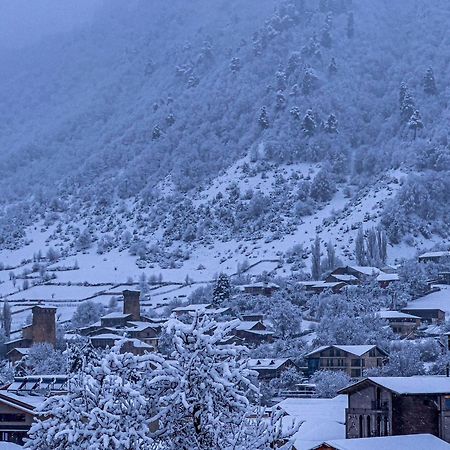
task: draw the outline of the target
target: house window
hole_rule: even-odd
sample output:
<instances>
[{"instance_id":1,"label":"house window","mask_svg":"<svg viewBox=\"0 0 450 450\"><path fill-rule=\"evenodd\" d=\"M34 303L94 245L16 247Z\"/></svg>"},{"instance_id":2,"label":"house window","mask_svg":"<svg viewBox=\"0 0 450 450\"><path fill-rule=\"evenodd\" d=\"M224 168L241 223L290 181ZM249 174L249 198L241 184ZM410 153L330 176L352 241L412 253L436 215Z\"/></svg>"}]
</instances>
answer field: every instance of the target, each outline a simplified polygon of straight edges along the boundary
<instances>
[{"instance_id":1,"label":"house window","mask_svg":"<svg viewBox=\"0 0 450 450\"><path fill-rule=\"evenodd\" d=\"M357 378L361 376L361 370L359 369L351 369L351 377L353 378Z\"/></svg>"},{"instance_id":2,"label":"house window","mask_svg":"<svg viewBox=\"0 0 450 450\"><path fill-rule=\"evenodd\" d=\"M450 410L450 396L445 396L445 408L446 410Z\"/></svg>"},{"instance_id":3,"label":"house window","mask_svg":"<svg viewBox=\"0 0 450 450\"><path fill-rule=\"evenodd\" d=\"M363 417L361 414L359 417L359 437L362 438L364 437L364 433L363 432L364 429L363 424Z\"/></svg>"},{"instance_id":4,"label":"house window","mask_svg":"<svg viewBox=\"0 0 450 450\"><path fill-rule=\"evenodd\" d=\"M26 419L25 414L8 414L4 413L6 414L0 414L0 422L25 422Z\"/></svg>"},{"instance_id":5,"label":"house window","mask_svg":"<svg viewBox=\"0 0 450 450\"><path fill-rule=\"evenodd\" d=\"M371 416L367 416L367 437L371 437L372 436L371 429Z\"/></svg>"}]
</instances>

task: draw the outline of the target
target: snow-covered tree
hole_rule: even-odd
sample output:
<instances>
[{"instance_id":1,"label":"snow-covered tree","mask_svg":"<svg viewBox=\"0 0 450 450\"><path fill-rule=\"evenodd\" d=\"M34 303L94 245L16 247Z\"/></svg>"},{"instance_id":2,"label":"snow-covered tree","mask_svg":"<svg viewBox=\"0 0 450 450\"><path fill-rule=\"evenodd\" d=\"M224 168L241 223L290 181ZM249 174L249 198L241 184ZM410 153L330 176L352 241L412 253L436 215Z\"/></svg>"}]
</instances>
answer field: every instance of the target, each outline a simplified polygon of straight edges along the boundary
<instances>
[{"instance_id":1,"label":"snow-covered tree","mask_svg":"<svg viewBox=\"0 0 450 450\"><path fill-rule=\"evenodd\" d=\"M335 75L336 74L338 70L336 61L334 57L332 57L330 63L328 67L328 71L331 76Z\"/></svg>"},{"instance_id":2,"label":"snow-covered tree","mask_svg":"<svg viewBox=\"0 0 450 450\"><path fill-rule=\"evenodd\" d=\"M2 325L5 335L9 338L11 332L12 316L11 308L7 299L5 299L3 303L3 308L1 317L2 321Z\"/></svg>"},{"instance_id":3,"label":"snow-covered tree","mask_svg":"<svg viewBox=\"0 0 450 450\"><path fill-rule=\"evenodd\" d=\"M416 139L418 131L419 131L424 128L424 126L419 110L416 109L413 113L408 122L408 126L412 131L413 129L413 139Z\"/></svg>"},{"instance_id":4,"label":"snow-covered tree","mask_svg":"<svg viewBox=\"0 0 450 450\"><path fill-rule=\"evenodd\" d=\"M264 106L263 106L260 111L260 113L258 121L259 124L262 129L266 129L270 127L269 119L266 107Z\"/></svg>"},{"instance_id":5,"label":"snow-covered tree","mask_svg":"<svg viewBox=\"0 0 450 450\"><path fill-rule=\"evenodd\" d=\"M308 110L305 115L303 119L302 126L302 130L304 135L309 137L313 135L314 135L315 132L317 127L316 121L313 113L312 110Z\"/></svg>"},{"instance_id":6,"label":"snow-covered tree","mask_svg":"<svg viewBox=\"0 0 450 450\"><path fill-rule=\"evenodd\" d=\"M403 95L403 100L401 105L400 112L401 121L406 124L408 123L411 117L416 109L415 101L414 100L408 89L407 88Z\"/></svg>"},{"instance_id":7,"label":"snow-covered tree","mask_svg":"<svg viewBox=\"0 0 450 450\"><path fill-rule=\"evenodd\" d=\"M290 339L300 335L301 331L302 317L302 313L299 307L294 305L289 301L285 299L283 295L275 294L272 298L272 308L271 308L268 316L276 334L282 339Z\"/></svg>"},{"instance_id":8,"label":"snow-covered tree","mask_svg":"<svg viewBox=\"0 0 450 450\"><path fill-rule=\"evenodd\" d=\"M225 273L221 273L218 277L212 293L213 299L213 304L220 305L231 297L231 286L229 277Z\"/></svg>"},{"instance_id":9,"label":"snow-covered tree","mask_svg":"<svg viewBox=\"0 0 450 450\"><path fill-rule=\"evenodd\" d=\"M68 369L66 356L59 350L55 350L51 344L45 343L39 343L41 344L36 344L31 347L28 355L24 359L21 364L22 366L28 374L44 375L55 374L66 374Z\"/></svg>"},{"instance_id":10,"label":"snow-covered tree","mask_svg":"<svg viewBox=\"0 0 450 450\"><path fill-rule=\"evenodd\" d=\"M312 92L316 87L318 79L311 68L306 68L308 69L305 69L303 78L302 83L302 92L304 95L308 95L312 93Z\"/></svg>"},{"instance_id":11,"label":"snow-covered tree","mask_svg":"<svg viewBox=\"0 0 450 450\"><path fill-rule=\"evenodd\" d=\"M71 325L75 328L85 327L86 326L91 325L99 320L101 316L105 315L105 310L104 306L100 303L95 302L91 301L86 301L79 304L76 309L72 317Z\"/></svg>"},{"instance_id":12,"label":"snow-covered tree","mask_svg":"<svg viewBox=\"0 0 450 450\"><path fill-rule=\"evenodd\" d=\"M340 371L322 370L314 373L310 380L311 383L315 385L316 393L319 398L332 398L336 396L339 390L344 388L348 386L351 382L351 378L344 371Z\"/></svg>"},{"instance_id":13,"label":"snow-covered tree","mask_svg":"<svg viewBox=\"0 0 450 450\"><path fill-rule=\"evenodd\" d=\"M154 403L146 393L146 377L142 374L151 373L157 363L164 361L155 355L135 356L129 353L122 353L118 346L104 354L102 358L94 359L84 364L80 371L72 375L68 383L69 392L65 395L59 395L48 398L38 410L38 419L32 426L29 433L30 439L24 448L35 450L148 450L156 448L150 429Z\"/></svg>"},{"instance_id":14,"label":"snow-covered tree","mask_svg":"<svg viewBox=\"0 0 450 450\"><path fill-rule=\"evenodd\" d=\"M316 280L320 280L322 272L321 267L321 248L319 235L316 235L315 241L311 248L311 273L312 279Z\"/></svg>"},{"instance_id":15,"label":"snow-covered tree","mask_svg":"<svg viewBox=\"0 0 450 450\"><path fill-rule=\"evenodd\" d=\"M310 190L310 197L317 201L322 202L330 201L336 191L336 185L334 177L329 168L325 167L318 172L311 183Z\"/></svg>"},{"instance_id":16,"label":"snow-covered tree","mask_svg":"<svg viewBox=\"0 0 450 450\"><path fill-rule=\"evenodd\" d=\"M428 68L424 76L423 82L424 92L429 95L436 95L437 91L435 79L433 70L430 66L430 68Z\"/></svg>"},{"instance_id":17,"label":"snow-covered tree","mask_svg":"<svg viewBox=\"0 0 450 450\"><path fill-rule=\"evenodd\" d=\"M357 264L361 266L365 266L367 261L366 256L365 246L364 239L364 233L363 228L364 227L360 226L355 240L355 256Z\"/></svg>"},{"instance_id":18,"label":"snow-covered tree","mask_svg":"<svg viewBox=\"0 0 450 450\"><path fill-rule=\"evenodd\" d=\"M162 133L162 131L159 125L157 124L153 127L152 134L152 140L157 140L161 137Z\"/></svg>"},{"instance_id":19,"label":"snow-covered tree","mask_svg":"<svg viewBox=\"0 0 450 450\"><path fill-rule=\"evenodd\" d=\"M256 450L273 448L275 441L282 439L274 423L272 427L267 428L267 422L250 420L250 414L255 412L248 399L258 397L258 391L251 379L255 374L247 368L246 358L247 350L243 347L232 345L219 345L235 327L235 323L217 323L206 316L201 317L197 315L189 325L173 319L167 324L167 332L173 337L174 351L171 356L172 363L166 361L148 382L148 388L154 390L157 401L155 420L159 422L158 438L163 448L169 450L181 449L186 450L235 449L244 450L251 448Z\"/></svg>"},{"instance_id":20,"label":"snow-covered tree","mask_svg":"<svg viewBox=\"0 0 450 450\"><path fill-rule=\"evenodd\" d=\"M338 133L338 122L336 117L334 114L330 114L328 117L326 123L325 121L324 130L328 133Z\"/></svg>"},{"instance_id":21,"label":"snow-covered tree","mask_svg":"<svg viewBox=\"0 0 450 450\"><path fill-rule=\"evenodd\" d=\"M240 58L236 57L233 57L231 60L230 65L230 69L232 73L236 73L240 71L241 67L241 63Z\"/></svg>"}]
</instances>

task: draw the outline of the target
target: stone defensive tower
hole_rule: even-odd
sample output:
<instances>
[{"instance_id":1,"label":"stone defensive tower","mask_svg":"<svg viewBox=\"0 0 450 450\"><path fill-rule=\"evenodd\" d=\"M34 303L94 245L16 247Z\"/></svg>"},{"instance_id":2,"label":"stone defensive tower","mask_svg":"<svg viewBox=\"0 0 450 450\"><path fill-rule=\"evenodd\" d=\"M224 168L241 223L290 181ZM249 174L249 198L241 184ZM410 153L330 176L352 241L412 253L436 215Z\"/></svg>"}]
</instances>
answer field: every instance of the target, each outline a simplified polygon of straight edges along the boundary
<instances>
[{"instance_id":1,"label":"stone defensive tower","mask_svg":"<svg viewBox=\"0 0 450 450\"><path fill-rule=\"evenodd\" d=\"M140 291L124 290L123 293L124 302L123 307L123 314L131 314L133 321L140 321L141 314L140 311Z\"/></svg>"}]
</instances>

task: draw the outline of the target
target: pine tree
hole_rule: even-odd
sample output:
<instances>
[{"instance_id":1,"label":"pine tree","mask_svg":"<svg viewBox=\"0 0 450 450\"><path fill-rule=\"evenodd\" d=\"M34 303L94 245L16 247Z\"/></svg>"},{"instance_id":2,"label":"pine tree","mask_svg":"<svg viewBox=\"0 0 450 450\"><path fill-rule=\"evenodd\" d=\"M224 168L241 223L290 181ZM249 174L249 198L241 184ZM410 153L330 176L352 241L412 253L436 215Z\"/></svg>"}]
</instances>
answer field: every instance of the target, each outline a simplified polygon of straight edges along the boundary
<instances>
[{"instance_id":1,"label":"pine tree","mask_svg":"<svg viewBox=\"0 0 450 450\"><path fill-rule=\"evenodd\" d=\"M429 95L437 95L437 90L433 70L430 66L430 68L428 68L424 77L423 84L424 88L424 92L428 94Z\"/></svg>"},{"instance_id":2,"label":"pine tree","mask_svg":"<svg viewBox=\"0 0 450 450\"><path fill-rule=\"evenodd\" d=\"M322 274L321 265L321 252L320 239L318 235L316 235L315 241L311 248L311 275L313 280L320 280L321 274Z\"/></svg>"},{"instance_id":3,"label":"pine tree","mask_svg":"<svg viewBox=\"0 0 450 450\"><path fill-rule=\"evenodd\" d=\"M336 61L334 57L332 57L330 63L328 67L328 71L330 75L331 76L335 75L337 72L338 71Z\"/></svg>"},{"instance_id":4,"label":"pine tree","mask_svg":"<svg viewBox=\"0 0 450 450\"><path fill-rule=\"evenodd\" d=\"M5 299L3 304L2 321L3 329L6 337L8 338L10 337L12 320L12 314L10 306L8 300Z\"/></svg>"},{"instance_id":5,"label":"pine tree","mask_svg":"<svg viewBox=\"0 0 450 450\"><path fill-rule=\"evenodd\" d=\"M269 119L267 111L265 106L263 106L260 111L258 122L263 130L269 128Z\"/></svg>"},{"instance_id":6,"label":"pine tree","mask_svg":"<svg viewBox=\"0 0 450 450\"><path fill-rule=\"evenodd\" d=\"M304 73L303 79L302 82L302 93L305 95L309 95L316 87L317 82L317 78L314 74L312 70L309 68L307 68Z\"/></svg>"},{"instance_id":7,"label":"pine tree","mask_svg":"<svg viewBox=\"0 0 450 450\"><path fill-rule=\"evenodd\" d=\"M230 69L232 73L236 73L240 71L241 69L241 63L240 58L236 57L233 57L231 60L230 65Z\"/></svg>"},{"instance_id":8,"label":"pine tree","mask_svg":"<svg viewBox=\"0 0 450 450\"><path fill-rule=\"evenodd\" d=\"M278 91L276 95L276 108L279 110L284 109L286 105L286 99L282 91Z\"/></svg>"},{"instance_id":9,"label":"pine tree","mask_svg":"<svg viewBox=\"0 0 450 450\"><path fill-rule=\"evenodd\" d=\"M217 278L215 286L213 290L213 304L217 306L222 304L222 303L230 298L231 294L231 286L229 277L226 274L222 273Z\"/></svg>"},{"instance_id":10,"label":"pine tree","mask_svg":"<svg viewBox=\"0 0 450 450\"><path fill-rule=\"evenodd\" d=\"M283 91L286 89L287 79L286 72L284 71L282 66L280 65L276 74L277 90L279 91Z\"/></svg>"},{"instance_id":11,"label":"pine tree","mask_svg":"<svg viewBox=\"0 0 450 450\"><path fill-rule=\"evenodd\" d=\"M358 231L357 236L355 242L355 257L358 265L363 266L367 265L366 264L366 255L364 239L364 232L362 226L358 229Z\"/></svg>"},{"instance_id":12,"label":"pine tree","mask_svg":"<svg viewBox=\"0 0 450 450\"><path fill-rule=\"evenodd\" d=\"M299 121L301 120L301 115L300 108L296 106L295 106L290 109L290 113L294 120Z\"/></svg>"},{"instance_id":13,"label":"pine tree","mask_svg":"<svg viewBox=\"0 0 450 450\"><path fill-rule=\"evenodd\" d=\"M402 122L407 124L416 109L415 107L415 103L413 98L408 90L404 93L404 95L403 100L401 108L401 118Z\"/></svg>"},{"instance_id":14,"label":"pine tree","mask_svg":"<svg viewBox=\"0 0 450 450\"><path fill-rule=\"evenodd\" d=\"M176 121L175 117L173 113L169 113L166 118L165 120L168 127L172 126L175 122Z\"/></svg>"},{"instance_id":15,"label":"pine tree","mask_svg":"<svg viewBox=\"0 0 450 450\"><path fill-rule=\"evenodd\" d=\"M334 134L338 133L338 122L335 115L334 114L330 114L324 126L324 130L328 133Z\"/></svg>"},{"instance_id":16,"label":"pine tree","mask_svg":"<svg viewBox=\"0 0 450 450\"><path fill-rule=\"evenodd\" d=\"M408 126L412 131L413 129L413 139L416 139L417 134L418 130L422 130L424 126L421 117L419 110L415 110L408 122Z\"/></svg>"},{"instance_id":17,"label":"pine tree","mask_svg":"<svg viewBox=\"0 0 450 450\"><path fill-rule=\"evenodd\" d=\"M315 119L312 110L308 110L305 115L302 124L302 130L304 135L309 137L313 136L315 132L317 127Z\"/></svg>"},{"instance_id":18,"label":"pine tree","mask_svg":"<svg viewBox=\"0 0 450 450\"><path fill-rule=\"evenodd\" d=\"M407 83L403 82L400 84L399 95L399 107L401 111L404 102L405 96L408 91Z\"/></svg>"},{"instance_id":19,"label":"pine tree","mask_svg":"<svg viewBox=\"0 0 450 450\"><path fill-rule=\"evenodd\" d=\"M354 17L353 12L350 12L347 17L347 36L350 40L351 39L354 37Z\"/></svg>"},{"instance_id":20,"label":"pine tree","mask_svg":"<svg viewBox=\"0 0 450 450\"><path fill-rule=\"evenodd\" d=\"M152 134L152 140L157 140L161 137L162 133L161 129L160 129L159 125L156 124L153 129Z\"/></svg>"},{"instance_id":21,"label":"pine tree","mask_svg":"<svg viewBox=\"0 0 450 450\"><path fill-rule=\"evenodd\" d=\"M376 267L380 265L381 261L379 250L379 246L378 244L376 230L372 228L368 230L367 234L366 243L366 263L370 266L374 266Z\"/></svg>"}]
</instances>

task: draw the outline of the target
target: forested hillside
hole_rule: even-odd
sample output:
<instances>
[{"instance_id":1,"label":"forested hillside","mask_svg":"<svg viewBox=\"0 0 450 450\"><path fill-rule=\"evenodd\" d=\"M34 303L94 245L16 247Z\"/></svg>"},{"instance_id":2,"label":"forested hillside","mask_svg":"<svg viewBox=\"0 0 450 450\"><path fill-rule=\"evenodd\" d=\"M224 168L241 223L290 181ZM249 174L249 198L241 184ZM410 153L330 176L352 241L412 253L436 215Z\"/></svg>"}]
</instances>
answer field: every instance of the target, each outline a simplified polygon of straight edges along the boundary
<instances>
[{"instance_id":1,"label":"forested hillside","mask_svg":"<svg viewBox=\"0 0 450 450\"><path fill-rule=\"evenodd\" d=\"M449 232L450 164L448 133L449 64L447 41L450 5L446 0L356 0L248 0L108 1L98 12L93 24L73 33L50 38L32 47L0 56L0 137L1 247L14 248L27 242L25 227L39 221L43 228L57 226L52 238L66 251L84 250L95 243L99 252L128 248L142 258L162 252L161 244L182 259L184 249L201 243L207 245L217 239L250 238L276 242L329 205L331 219L351 213L371 189L387 189L392 195L377 199L377 215L369 219L385 228L390 244L419 245L421 239L447 240ZM363 216L350 226L354 236Z\"/></svg>"}]
</instances>

